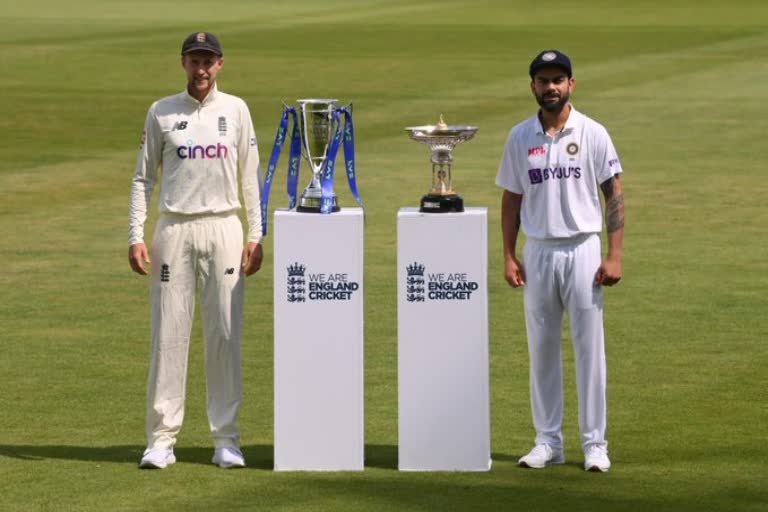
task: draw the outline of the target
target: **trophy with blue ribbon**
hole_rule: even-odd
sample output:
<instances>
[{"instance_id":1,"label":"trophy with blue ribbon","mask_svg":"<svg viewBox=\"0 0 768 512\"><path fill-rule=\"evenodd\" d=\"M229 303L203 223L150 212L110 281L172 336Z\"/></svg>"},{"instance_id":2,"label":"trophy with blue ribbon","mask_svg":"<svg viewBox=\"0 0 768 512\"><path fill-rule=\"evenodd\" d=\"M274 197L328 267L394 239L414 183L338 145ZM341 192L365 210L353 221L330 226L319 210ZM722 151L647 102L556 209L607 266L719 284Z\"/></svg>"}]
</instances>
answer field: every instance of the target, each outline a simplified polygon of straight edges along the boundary
<instances>
[{"instance_id":1,"label":"trophy with blue ribbon","mask_svg":"<svg viewBox=\"0 0 768 512\"><path fill-rule=\"evenodd\" d=\"M263 234L267 233L267 222L268 204L271 187L282 150L287 139L289 122L293 121L290 139L290 151L287 182L288 208L301 212L328 214L339 211L337 197L333 189L336 159L339 149L343 145L345 160L345 172L353 197L359 205L363 206L357 189L354 138L354 129L350 105L345 107L336 107L337 99L299 99L299 109L285 104L266 174L261 198ZM300 165L302 154L309 164L312 175L310 182L299 199L297 196Z\"/></svg>"},{"instance_id":2,"label":"trophy with blue ribbon","mask_svg":"<svg viewBox=\"0 0 768 512\"><path fill-rule=\"evenodd\" d=\"M305 212L320 212L324 201L328 202L330 211L335 212L339 211L336 195L333 191L333 182L323 179L328 172L332 173L335 162L330 160L334 137L334 115L336 99L299 99L300 110L302 154L310 166L312 177L310 182L303 192L296 211ZM323 187L327 183L327 190Z\"/></svg>"},{"instance_id":3,"label":"trophy with blue ribbon","mask_svg":"<svg viewBox=\"0 0 768 512\"><path fill-rule=\"evenodd\" d=\"M429 193L422 197L419 211L429 213L464 212L463 199L454 191L452 181L452 152L456 145L471 139L477 131L479 127L460 125L449 125L445 123L441 114L438 125L428 125L405 128L412 139L429 145L432 151L432 187Z\"/></svg>"}]
</instances>

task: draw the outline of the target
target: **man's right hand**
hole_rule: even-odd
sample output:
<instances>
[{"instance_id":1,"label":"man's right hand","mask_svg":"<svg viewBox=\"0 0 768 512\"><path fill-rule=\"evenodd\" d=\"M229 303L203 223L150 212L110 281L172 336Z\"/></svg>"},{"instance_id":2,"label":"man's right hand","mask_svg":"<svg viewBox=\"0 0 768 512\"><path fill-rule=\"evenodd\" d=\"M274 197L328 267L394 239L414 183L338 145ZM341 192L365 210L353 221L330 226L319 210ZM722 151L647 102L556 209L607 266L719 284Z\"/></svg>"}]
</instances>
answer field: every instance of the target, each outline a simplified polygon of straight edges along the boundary
<instances>
[{"instance_id":1,"label":"man's right hand","mask_svg":"<svg viewBox=\"0 0 768 512\"><path fill-rule=\"evenodd\" d=\"M525 285L525 272L522 264L514 257L509 257L505 259L505 279L512 287L516 288Z\"/></svg>"},{"instance_id":2,"label":"man's right hand","mask_svg":"<svg viewBox=\"0 0 768 512\"><path fill-rule=\"evenodd\" d=\"M135 272L142 275L148 275L148 271L143 264L151 264L151 263L147 249L144 243L138 243L132 245L129 247L128 256L130 267Z\"/></svg>"}]
</instances>

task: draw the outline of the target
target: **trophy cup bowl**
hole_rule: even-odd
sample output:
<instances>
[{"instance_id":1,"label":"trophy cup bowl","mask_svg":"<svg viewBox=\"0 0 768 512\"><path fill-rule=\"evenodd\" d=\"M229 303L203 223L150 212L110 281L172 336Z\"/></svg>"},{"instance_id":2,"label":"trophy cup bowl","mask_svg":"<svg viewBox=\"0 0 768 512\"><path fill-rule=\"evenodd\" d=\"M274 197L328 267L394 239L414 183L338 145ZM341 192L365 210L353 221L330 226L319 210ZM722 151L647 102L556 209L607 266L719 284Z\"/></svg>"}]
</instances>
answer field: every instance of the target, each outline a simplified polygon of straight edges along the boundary
<instances>
[{"instance_id":1,"label":"trophy cup bowl","mask_svg":"<svg viewBox=\"0 0 768 512\"><path fill-rule=\"evenodd\" d=\"M303 192L297 206L297 211L302 212L320 213L322 201L322 187L320 179L320 174L327 158L330 145L333 135L333 126L332 117L337 99L299 99L300 111L300 125L302 154L310 166L312 177L310 182ZM339 212L336 195L332 194L333 212Z\"/></svg>"},{"instance_id":2,"label":"trophy cup bowl","mask_svg":"<svg viewBox=\"0 0 768 512\"><path fill-rule=\"evenodd\" d=\"M460 125L449 125L445 123L441 114L440 121L437 125L430 125L410 127L405 128L413 140L429 145L432 151L431 159L432 165L432 187L429 193L422 197L420 205L420 212L431 213L464 212L463 199L452 188L452 152L456 145L471 139L477 131L479 127Z\"/></svg>"}]
</instances>

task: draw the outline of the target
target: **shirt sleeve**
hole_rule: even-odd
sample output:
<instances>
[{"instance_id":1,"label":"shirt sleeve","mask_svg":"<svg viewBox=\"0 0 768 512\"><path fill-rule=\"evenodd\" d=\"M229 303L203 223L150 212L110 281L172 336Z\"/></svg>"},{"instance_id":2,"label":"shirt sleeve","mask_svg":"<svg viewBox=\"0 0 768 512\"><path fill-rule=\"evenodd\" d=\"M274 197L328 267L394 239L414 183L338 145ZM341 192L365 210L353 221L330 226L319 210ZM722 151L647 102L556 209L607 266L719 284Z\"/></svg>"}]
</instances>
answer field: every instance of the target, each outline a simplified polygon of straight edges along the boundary
<instances>
[{"instance_id":1,"label":"shirt sleeve","mask_svg":"<svg viewBox=\"0 0 768 512\"><path fill-rule=\"evenodd\" d=\"M501 187L511 192L518 194L523 194L523 187L520 178L520 170L516 168L516 161L514 151L515 146L514 131L512 131L509 136L505 145L496 179L496 184Z\"/></svg>"},{"instance_id":2,"label":"shirt sleeve","mask_svg":"<svg viewBox=\"0 0 768 512\"><path fill-rule=\"evenodd\" d=\"M260 192L260 183L261 175L259 155L256 136L249 110L247 106L243 101L241 109L241 129L238 142L238 162L241 179L242 192L245 205L248 228L248 242L260 243L262 236L262 226Z\"/></svg>"},{"instance_id":3,"label":"shirt sleeve","mask_svg":"<svg viewBox=\"0 0 768 512\"><path fill-rule=\"evenodd\" d=\"M153 105L149 110L147 114L141 140L132 186L129 210L129 246L144 242L144 225L147 218L148 207L153 189L157 180L158 172L162 157L163 138L161 129L155 115L155 106Z\"/></svg>"},{"instance_id":4,"label":"shirt sleeve","mask_svg":"<svg viewBox=\"0 0 768 512\"><path fill-rule=\"evenodd\" d=\"M623 172L619 158L610 136L602 125L596 134L594 162L595 162L595 173L598 183L601 184L612 177Z\"/></svg>"}]
</instances>

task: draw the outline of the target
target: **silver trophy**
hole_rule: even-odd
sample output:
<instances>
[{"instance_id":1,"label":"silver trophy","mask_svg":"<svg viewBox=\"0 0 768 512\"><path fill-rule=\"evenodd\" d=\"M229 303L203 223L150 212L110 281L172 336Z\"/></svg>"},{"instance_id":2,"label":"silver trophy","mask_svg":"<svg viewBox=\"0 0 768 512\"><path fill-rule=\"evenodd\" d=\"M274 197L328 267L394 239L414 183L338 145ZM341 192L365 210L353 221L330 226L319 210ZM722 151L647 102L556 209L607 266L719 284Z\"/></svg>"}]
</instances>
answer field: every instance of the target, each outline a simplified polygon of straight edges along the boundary
<instances>
[{"instance_id":1,"label":"silver trophy","mask_svg":"<svg viewBox=\"0 0 768 512\"><path fill-rule=\"evenodd\" d=\"M432 165L432 186L430 192L421 198L420 211L429 213L464 212L463 199L453 190L452 181L452 152L455 146L472 138L477 131L479 127L460 125L446 125L441 114L439 123L435 125L408 127L406 129L412 139L429 145L432 151L431 159Z\"/></svg>"},{"instance_id":2,"label":"silver trophy","mask_svg":"<svg viewBox=\"0 0 768 512\"><path fill-rule=\"evenodd\" d=\"M296 211L320 213L322 200L322 188L320 172L323 168L328 156L328 151L334 134L332 118L335 107L336 99L299 99L301 114L300 128L302 143L302 154L309 163L312 174L311 181L302 193ZM333 212L339 212L336 195L332 191L331 196Z\"/></svg>"}]
</instances>

